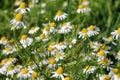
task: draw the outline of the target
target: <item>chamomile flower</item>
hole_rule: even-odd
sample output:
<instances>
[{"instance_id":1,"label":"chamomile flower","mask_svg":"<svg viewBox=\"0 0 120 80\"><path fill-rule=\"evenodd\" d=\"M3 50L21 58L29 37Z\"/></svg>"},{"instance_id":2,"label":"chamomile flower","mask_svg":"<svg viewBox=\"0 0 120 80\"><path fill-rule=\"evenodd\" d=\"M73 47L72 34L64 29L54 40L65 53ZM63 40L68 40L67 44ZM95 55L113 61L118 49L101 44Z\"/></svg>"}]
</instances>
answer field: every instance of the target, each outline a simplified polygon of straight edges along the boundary
<instances>
[{"instance_id":1,"label":"chamomile flower","mask_svg":"<svg viewBox=\"0 0 120 80\"><path fill-rule=\"evenodd\" d=\"M21 38L20 42L24 48L25 48L31 45L33 41L33 39L28 37L26 36L28 35L22 35Z\"/></svg>"},{"instance_id":2,"label":"chamomile flower","mask_svg":"<svg viewBox=\"0 0 120 80\"><path fill-rule=\"evenodd\" d=\"M119 60L120 60L120 49L115 56L116 59Z\"/></svg>"},{"instance_id":3,"label":"chamomile flower","mask_svg":"<svg viewBox=\"0 0 120 80\"><path fill-rule=\"evenodd\" d=\"M16 14L15 18L10 21L11 25L12 25L11 30L16 29L20 29L21 27L26 28L26 27L23 21L22 22L23 16L23 14L21 13L17 13L19 14Z\"/></svg>"},{"instance_id":4,"label":"chamomile flower","mask_svg":"<svg viewBox=\"0 0 120 80\"><path fill-rule=\"evenodd\" d=\"M35 79L36 80L38 76L38 72L34 71L32 73L32 79L34 80Z\"/></svg>"},{"instance_id":5,"label":"chamomile flower","mask_svg":"<svg viewBox=\"0 0 120 80\"><path fill-rule=\"evenodd\" d=\"M120 73L118 73L116 74L111 78L114 80L120 80Z\"/></svg>"},{"instance_id":6,"label":"chamomile flower","mask_svg":"<svg viewBox=\"0 0 120 80\"><path fill-rule=\"evenodd\" d=\"M56 48L59 50L64 50L66 48L66 44L63 42L58 42L60 43L56 44Z\"/></svg>"},{"instance_id":7,"label":"chamomile flower","mask_svg":"<svg viewBox=\"0 0 120 80\"><path fill-rule=\"evenodd\" d=\"M3 51L4 56L5 55L8 55L13 53L17 50L10 48L12 47L6 47Z\"/></svg>"},{"instance_id":8,"label":"chamomile flower","mask_svg":"<svg viewBox=\"0 0 120 80\"><path fill-rule=\"evenodd\" d=\"M29 31L28 33L31 34L33 34L37 32L40 28L38 27L32 27Z\"/></svg>"},{"instance_id":9,"label":"chamomile flower","mask_svg":"<svg viewBox=\"0 0 120 80\"><path fill-rule=\"evenodd\" d=\"M82 31L78 32L79 36L78 38L86 39L88 36L88 29L87 28L83 28Z\"/></svg>"},{"instance_id":10,"label":"chamomile flower","mask_svg":"<svg viewBox=\"0 0 120 80\"><path fill-rule=\"evenodd\" d=\"M42 41L45 42L49 40L45 34L40 34L40 35L36 37L37 42L38 41Z\"/></svg>"},{"instance_id":11,"label":"chamomile flower","mask_svg":"<svg viewBox=\"0 0 120 80\"><path fill-rule=\"evenodd\" d=\"M118 39L120 36L120 28L116 29L118 30L114 30L114 32L111 32L111 36L112 35L114 39Z\"/></svg>"},{"instance_id":12,"label":"chamomile flower","mask_svg":"<svg viewBox=\"0 0 120 80\"><path fill-rule=\"evenodd\" d=\"M7 66L1 63L0 64L0 74L5 74L7 69Z\"/></svg>"},{"instance_id":13,"label":"chamomile flower","mask_svg":"<svg viewBox=\"0 0 120 80\"><path fill-rule=\"evenodd\" d=\"M83 73L89 74L94 73L95 70L97 69L96 66L91 66L90 65L86 66L83 70Z\"/></svg>"},{"instance_id":14,"label":"chamomile flower","mask_svg":"<svg viewBox=\"0 0 120 80\"><path fill-rule=\"evenodd\" d=\"M15 0L15 1L14 5L17 6L19 6L20 5L22 1L20 0Z\"/></svg>"},{"instance_id":15,"label":"chamomile flower","mask_svg":"<svg viewBox=\"0 0 120 80\"><path fill-rule=\"evenodd\" d=\"M83 0L82 3L83 6L87 6L90 2L87 0Z\"/></svg>"},{"instance_id":16,"label":"chamomile flower","mask_svg":"<svg viewBox=\"0 0 120 80\"><path fill-rule=\"evenodd\" d=\"M37 67L35 63L33 61L29 61L28 64L28 69L35 69Z\"/></svg>"},{"instance_id":17,"label":"chamomile flower","mask_svg":"<svg viewBox=\"0 0 120 80\"><path fill-rule=\"evenodd\" d=\"M14 11L17 12L24 14L28 12L26 11L30 11L30 9L26 7L26 3L25 2L21 2L21 3L19 7L20 8L18 8Z\"/></svg>"},{"instance_id":18,"label":"chamomile flower","mask_svg":"<svg viewBox=\"0 0 120 80\"><path fill-rule=\"evenodd\" d=\"M51 72L53 73L52 77L59 78L62 80L64 80L64 76L68 76L66 75L68 74L64 73L64 69L62 67L58 67L56 71L55 72Z\"/></svg>"},{"instance_id":19,"label":"chamomile flower","mask_svg":"<svg viewBox=\"0 0 120 80\"><path fill-rule=\"evenodd\" d=\"M15 58L9 57L11 58L8 58L6 63L4 64L6 65L10 65L16 63L17 59Z\"/></svg>"},{"instance_id":20,"label":"chamomile flower","mask_svg":"<svg viewBox=\"0 0 120 80\"><path fill-rule=\"evenodd\" d=\"M71 78L69 77L65 77L64 80L71 80Z\"/></svg>"},{"instance_id":21,"label":"chamomile flower","mask_svg":"<svg viewBox=\"0 0 120 80\"><path fill-rule=\"evenodd\" d=\"M110 70L109 75L112 76L113 76L119 72L118 68L113 68L111 69Z\"/></svg>"},{"instance_id":22,"label":"chamomile flower","mask_svg":"<svg viewBox=\"0 0 120 80\"><path fill-rule=\"evenodd\" d=\"M65 53L63 51L62 53L58 52L57 54L56 52L56 56L55 60L57 61L61 60L65 57Z\"/></svg>"},{"instance_id":23,"label":"chamomile flower","mask_svg":"<svg viewBox=\"0 0 120 80\"><path fill-rule=\"evenodd\" d=\"M105 37L101 38L105 41L110 43L110 41L113 45L117 45L114 41L113 37L111 36L107 37L108 38Z\"/></svg>"},{"instance_id":24,"label":"chamomile flower","mask_svg":"<svg viewBox=\"0 0 120 80\"><path fill-rule=\"evenodd\" d=\"M7 73L7 77L9 74L12 78L16 72L17 74L16 68L15 70L14 65L9 65L7 68L6 75Z\"/></svg>"},{"instance_id":25,"label":"chamomile flower","mask_svg":"<svg viewBox=\"0 0 120 80\"><path fill-rule=\"evenodd\" d=\"M71 32L72 28L71 24L69 23L71 22L66 22L65 24L64 22L62 26L60 26L60 30L58 30L58 33L62 33L65 34Z\"/></svg>"},{"instance_id":26,"label":"chamomile flower","mask_svg":"<svg viewBox=\"0 0 120 80\"><path fill-rule=\"evenodd\" d=\"M56 14L56 16L54 18L55 21L65 20L63 19L67 18L67 16L68 14L63 12L59 10Z\"/></svg>"},{"instance_id":27,"label":"chamomile flower","mask_svg":"<svg viewBox=\"0 0 120 80\"><path fill-rule=\"evenodd\" d=\"M4 35L2 38L1 36L0 43L1 44L6 45L8 40L7 39Z\"/></svg>"},{"instance_id":28,"label":"chamomile flower","mask_svg":"<svg viewBox=\"0 0 120 80\"><path fill-rule=\"evenodd\" d=\"M100 31L98 27L91 25L92 26L88 27L88 35L89 37L99 34L99 30Z\"/></svg>"},{"instance_id":29,"label":"chamomile flower","mask_svg":"<svg viewBox=\"0 0 120 80\"><path fill-rule=\"evenodd\" d=\"M97 54L97 57L100 59L104 58L107 53L110 53L108 51L104 50L101 49Z\"/></svg>"},{"instance_id":30,"label":"chamomile flower","mask_svg":"<svg viewBox=\"0 0 120 80\"><path fill-rule=\"evenodd\" d=\"M46 6L46 3L42 3L41 6L43 8L47 7Z\"/></svg>"},{"instance_id":31,"label":"chamomile flower","mask_svg":"<svg viewBox=\"0 0 120 80\"><path fill-rule=\"evenodd\" d=\"M56 66L56 62L55 58L51 57L49 60L49 65L47 67L51 68L55 68Z\"/></svg>"},{"instance_id":32,"label":"chamomile flower","mask_svg":"<svg viewBox=\"0 0 120 80\"><path fill-rule=\"evenodd\" d=\"M50 30L49 26L45 26L43 30L43 34L48 35L49 33L49 28Z\"/></svg>"},{"instance_id":33,"label":"chamomile flower","mask_svg":"<svg viewBox=\"0 0 120 80\"><path fill-rule=\"evenodd\" d=\"M49 31L50 33L54 33L58 30L54 28L57 26L56 25L55 22L50 22L52 23L49 23L50 28Z\"/></svg>"},{"instance_id":34,"label":"chamomile flower","mask_svg":"<svg viewBox=\"0 0 120 80\"><path fill-rule=\"evenodd\" d=\"M26 68L23 68L20 73L18 73L17 77L21 80L30 78L31 76L31 74L33 71Z\"/></svg>"},{"instance_id":35,"label":"chamomile flower","mask_svg":"<svg viewBox=\"0 0 120 80\"><path fill-rule=\"evenodd\" d=\"M99 78L99 80L111 80L111 76L109 75L100 75Z\"/></svg>"},{"instance_id":36,"label":"chamomile flower","mask_svg":"<svg viewBox=\"0 0 120 80\"><path fill-rule=\"evenodd\" d=\"M113 62L107 58L102 58L104 59L98 59L98 63L102 66L100 67L107 68L107 70L110 70L111 67L110 66Z\"/></svg>"},{"instance_id":37,"label":"chamomile flower","mask_svg":"<svg viewBox=\"0 0 120 80\"><path fill-rule=\"evenodd\" d=\"M81 4L78 6L77 13L84 13L86 10L82 4Z\"/></svg>"}]
</instances>

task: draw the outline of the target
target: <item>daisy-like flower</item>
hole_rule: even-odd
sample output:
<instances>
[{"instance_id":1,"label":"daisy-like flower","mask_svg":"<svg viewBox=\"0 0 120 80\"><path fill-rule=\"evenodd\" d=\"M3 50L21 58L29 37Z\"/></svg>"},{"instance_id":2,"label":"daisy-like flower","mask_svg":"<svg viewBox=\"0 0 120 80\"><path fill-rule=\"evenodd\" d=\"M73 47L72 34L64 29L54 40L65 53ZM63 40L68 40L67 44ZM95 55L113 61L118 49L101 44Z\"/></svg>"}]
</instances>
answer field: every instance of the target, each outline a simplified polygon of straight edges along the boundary
<instances>
[{"instance_id":1,"label":"daisy-like flower","mask_svg":"<svg viewBox=\"0 0 120 80\"><path fill-rule=\"evenodd\" d=\"M65 20L63 19L67 18L67 16L68 14L63 12L59 10L54 18L55 21Z\"/></svg>"},{"instance_id":2,"label":"daisy-like flower","mask_svg":"<svg viewBox=\"0 0 120 80\"><path fill-rule=\"evenodd\" d=\"M1 63L0 64L0 74L5 74L7 69L7 66Z\"/></svg>"},{"instance_id":3,"label":"daisy-like flower","mask_svg":"<svg viewBox=\"0 0 120 80\"><path fill-rule=\"evenodd\" d=\"M37 67L35 63L33 61L29 61L28 64L28 69L35 69Z\"/></svg>"},{"instance_id":4,"label":"daisy-like flower","mask_svg":"<svg viewBox=\"0 0 120 80\"><path fill-rule=\"evenodd\" d=\"M8 58L6 63L4 64L6 65L10 65L14 63L16 63L17 59L15 58L9 57L11 58Z\"/></svg>"},{"instance_id":5,"label":"daisy-like flower","mask_svg":"<svg viewBox=\"0 0 120 80\"><path fill-rule=\"evenodd\" d=\"M28 35L22 35L21 38L20 42L24 48L25 48L31 45L33 41L33 39L28 37L26 36Z\"/></svg>"},{"instance_id":6,"label":"daisy-like flower","mask_svg":"<svg viewBox=\"0 0 120 80\"><path fill-rule=\"evenodd\" d=\"M7 73L7 77L9 74L12 78L16 72L17 72L15 68L14 69L14 65L9 65L7 68L6 75Z\"/></svg>"},{"instance_id":7,"label":"daisy-like flower","mask_svg":"<svg viewBox=\"0 0 120 80\"><path fill-rule=\"evenodd\" d=\"M24 14L28 12L26 11L30 11L30 9L26 7L26 3L25 2L21 2L21 3L19 7L20 8L18 8L14 11L17 12Z\"/></svg>"},{"instance_id":8,"label":"daisy-like flower","mask_svg":"<svg viewBox=\"0 0 120 80\"><path fill-rule=\"evenodd\" d=\"M32 79L35 80L36 80L38 76L38 72L34 71L32 73Z\"/></svg>"},{"instance_id":9,"label":"daisy-like flower","mask_svg":"<svg viewBox=\"0 0 120 80\"><path fill-rule=\"evenodd\" d=\"M58 33L62 33L65 34L71 32L72 28L72 25L71 27L70 22L66 22L68 23L63 23L62 27L61 25L59 32L58 30Z\"/></svg>"},{"instance_id":10,"label":"daisy-like flower","mask_svg":"<svg viewBox=\"0 0 120 80\"><path fill-rule=\"evenodd\" d=\"M120 60L120 49L115 56L116 59L119 60Z\"/></svg>"},{"instance_id":11,"label":"daisy-like flower","mask_svg":"<svg viewBox=\"0 0 120 80\"><path fill-rule=\"evenodd\" d=\"M64 76L67 76L66 72L65 74L63 68L62 67L58 67L56 71L55 72L51 72L53 73L52 77L59 78L62 80L64 80Z\"/></svg>"},{"instance_id":12,"label":"daisy-like flower","mask_svg":"<svg viewBox=\"0 0 120 80\"><path fill-rule=\"evenodd\" d=\"M55 58L51 57L49 60L49 65L47 67L51 68L55 68L56 66L56 62Z\"/></svg>"},{"instance_id":13,"label":"daisy-like flower","mask_svg":"<svg viewBox=\"0 0 120 80\"><path fill-rule=\"evenodd\" d=\"M31 77L31 74L33 71L26 68L23 68L20 73L19 72L17 76L20 80L24 79L27 79Z\"/></svg>"},{"instance_id":14,"label":"daisy-like flower","mask_svg":"<svg viewBox=\"0 0 120 80\"><path fill-rule=\"evenodd\" d=\"M89 3L89 1L87 0L83 0L82 3L83 6L87 6Z\"/></svg>"},{"instance_id":15,"label":"daisy-like flower","mask_svg":"<svg viewBox=\"0 0 120 80\"><path fill-rule=\"evenodd\" d=\"M110 76L113 76L119 72L118 68L112 68L109 73Z\"/></svg>"},{"instance_id":16,"label":"daisy-like flower","mask_svg":"<svg viewBox=\"0 0 120 80\"><path fill-rule=\"evenodd\" d=\"M91 24L89 28L88 26L88 35L89 37L99 34L99 30L100 31L98 27L92 25Z\"/></svg>"},{"instance_id":17,"label":"daisy-like flower","mask_svg":"<svg viewBox=\"0 0 120 80\"><path fill-rule=\"evenodd\" d=\"M97 53L97 57L100 59L103 59L108 52L109 54L109 52L105 50L101 50Z\"/></svg>"},{"instance_id":18,"label":"daisy-like flower","mask_svg":"<svg viewBox=\"0 0 120 80\"><path fill-rule=\"evenodd\" d=\"M8 40L7 40L5 36L3 36L2 38L1 36L0 43L1 44L6 45Z\"/></svg>"},{"instance_id":19,"label":"daisy-like flower","mask_svg":"<svg viewBox=\"0 0 120 80\"><path fill-rule=\"evenodd\" d=\"M109 75L100 75L99 78L99 80L111 80L111 76Z\"/></svg>"},{"instance_id":20,"label":"daisy-like flower","mask_svg":"<svg viewBox=\"0 0 120 80\"><path fill-rule=\"evenodd\" d=\"M20 5L22 1L20 0L15 0L15 1L14 5L17 6L19 6Z\"/></svg>"},{"instance_id":21,"label":"daisy-like flower","mask_svg":"<svg viewBox=\"0 0 120 80\"><path fill-rule=\"evenodd\" d=\"M21 27L26 28L26 27L23 21L22 22L23 16L23 14L22 13L18 13L15 17L15 18L10 21L11 25L12 25L11 30L16 29L20 29Z\"/></svg>"},{"instance_id":22,"label":"daisy-like flower","mask_svg":"<svg viewBox=\"0 0 120 80\"><path fill-rule=\"evenodd\" d=\"M4 56L5 55L8 55L13 53L17 50L10 47L6 47L3 51Z\"/></svg>"},{"instance_id":23,"label":"daisy-like flower","mask_svg":"<svg viewBox=\"0 0 120 80\"><path fill-rule=\"evenodd\" d=\"M120 36L120 28L116 29L118 30L114 30L114 32L111 32L111 36L112 35L114 39L118 39Z\"/></svg>"},{"instance_id":24,"label":"daisy-like flower","mask_svg":"<svg viewBox=\"0 0 120 80\"><path fill-rule=\"evenodd\" d=\"M46 7L46 3L41 3L41 7L44 8Z\"/></svg>"},{"instance_id":25,"label":"daisy-like flower","mask_svg":"<svg viewBox=\"0 0 120 80\"><path fill-rule=\"evenodd\" d=\"M50 29L49 28L50 33L54 33L58 30L56 29L55 28L56 24L54 22L50 22L52 23L49 23Z\"/></svg>"},{"instance_id":26,"label":"daisy-like flower","mask_svg":"<svg viewBox=\"0 0 120 80\"><path fill-rule=\"evenodd\" d=\"M118 73L116 74L111 78L114 80L120 80L120 73Z\"/></svg>"},{"instance_id":27,"label":"daisy-like flower","mask_svg":"<svg viewBox=\"0 0 120 80\"><path fill-rule=\"evenodd\" d=\"M78 32L79 36L79 38L86 39L88 36L88 29L87 28L83 28L82 31Z\"/></svg>"},{"instance_id":28,"label":"daisy-like flower","mask_svg":"<svg viewBox=\"0 0 120 80\"><path fill-rule=\"evenodd\" d=\"M58 61L64 58L66 56L64 54L66 53L62 52L63 53L60 52L58 53L56 53L56 57L55 60Z\"/></svg>"},{"instance_id":29,"label":"daisy-like flower","mask_svg":"<svg viewBox=\"0 0 120 80\"><path fill-rule=\"evenodd\" d=\"M84 13L86 10L82 4L81 4L78 6L77 13Z\"/></svg>"},{"instance_id":30,"label":"daisy-like flower","mask_svg":"<svg viewBox=\"0 0 120 80\"><path fill-rule=\"evenodd\" d=\"M32 27L29 31L29 32L27 33L32 34L36 33L39 29L39 27Z\"/></svg>"},{"instance_id":31,"label":"daisy-like flower","mask_svg":"<svg viewBox=\"0 0 120 80\"><path fill-rule=\"evenodd\" d=\"M40 35L36 37L37 42L38 41L43 40L41 41L45 42L49 40L45 34L40 34Z\"/></svg>"},{"instance_id":32,"label":"daisy-like flower","mask_svg":"<svg viewBox=\"0 0 120 80\"><path fill-rule=\"evenodd\" d=\"M113 62L108 59L108 58L104 58L102 59L98 59L98 63L104 68L107 68L108 72L109 71L111 67L110 66Z\"/></svg>"},{"instance_id":33,"label":"daisy-like flower","mask_svg":"<svg viewBox=\"0 0 120 80\"><path fill-rule=\"evenodd\" d=\"M90 65L86 66L83 70L83 73L89 74L94 73L95 70L97 69L96 66L91 66Z\"/></svg>"},{"instance_id":34,"label":"daisy-like flower","mask_svg":"<svg viewBox=\"0 0 120 80\"><path fill-rule=\"evenodd\" d=\"M104 37L102 39L107 42L111 42L113 45L117 45L114 41L113 37L111 36L107 37L108 38Z\"/></svg>"},{"instance_id":35,"label":"daisy-like flower","mask_svg":"<svg viewBox=\"0 0 120 80\"><path fill-rule=\"evenodd\" d=\"M49 28L50 30L49 26L45 26L43 30L43 34L48 35L49 33Z\"/></svg>"},{"instance_id":36,"label":"daisy-like flower","mask_svg":"<svg viewBox=\"0 0 120 80\"><path fill-rule=\"evenodd\" d=\"M65 77L64 80L71 80L71 78L69 77Z\"/></svg>"},{"instance_id":37,"label":"daisy-like flower","mask_svg":"<svg viewBox=\"0 0 120 80\"><path fill-rule=\"evenodd\" d=\"M59 50L64 50L66 48L66 44L63 42L58 42L60 43L56 44L56 48Z\"/></svg>"}]
</instances>

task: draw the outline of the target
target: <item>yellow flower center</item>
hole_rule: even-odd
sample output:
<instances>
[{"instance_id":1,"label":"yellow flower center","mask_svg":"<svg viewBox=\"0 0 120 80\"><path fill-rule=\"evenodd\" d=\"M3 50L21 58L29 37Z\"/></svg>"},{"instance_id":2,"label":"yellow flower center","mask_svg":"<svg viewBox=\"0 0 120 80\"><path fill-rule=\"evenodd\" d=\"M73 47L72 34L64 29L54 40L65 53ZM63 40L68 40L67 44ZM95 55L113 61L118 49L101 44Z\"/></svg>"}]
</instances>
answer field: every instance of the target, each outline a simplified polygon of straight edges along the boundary
<instances>
[{"instance_id":1,"label":"yellow flower center","mask_svg":"<svg viewBox=\"0 0 120 80\"><path fill-rule=\"evenodd\" d=\"M120 34L120 28L118 28L117 33Z\"/></svg>"},{"instance_id":2,"label":"yellow flower center","mask_svg":"<svg viewBox=\"0 0 120 80\"><path fill-rule=\"evenodd\" d=\"M44 51L44 49L43 48L39 48L36 50L40 53L43 53Z\"/></svg>"},{"instance_id":3,"label":"yellow flower center","mask_svg":"<svg viewBox=\"0 0 120 80\"><path fill-rule=\"evenodd\" d=\"M98 53L99 56L104 56L105 53L104 50L100 50Z\"/></svg>"},{"instance_id":4,"label":"yellow flower center","mask_svg":"<svg viewBox=\"0 0 120 80\"><path fill-rule=\"evenodd\" d=\"M64 44L65 43L61 42L60 41L59 46L63 46Z\"/></svg>"},{"instance_id":5,"label":"yellow flower center","mask_svg":"<svg viewBox=\"0 0 120 80\"><path fill-rule=\"evenodd\" d=\"M35 27L32 27L31 30L35 30Z\"/></svg>"},{"instance_id":6,"label":"yellow flower center","mask_svg":"<svg viewBox=\"0 0 120 80\"><path fill-rule=\"evenodd\" d=\"M62 55L61 53L57 53L56 57L60 58Z\"/></svg>"},{"instance_id":7,"label":"yellow flower center","mask_svg":"<svg viewBox=\"0 0 120 80\"><path fill-rule=\"evenodd\" d=\"M79 9L83 9L83 5L79 5L78 7Z\"/></svg>"},{"instance_id":8,"label":"yellow flower center","mask_svg":"<svg viewBox=\"0 0 120 80\"><path fill-rule=\"evenodd\" d=\"M63 26L66 27L67 23L63 23Z\"/></svg>"},{"instance_id":9,"label":"yellow flower center","mask_svg":"<svg viewBox=\"0 0 120 80\"><path fill-rule=\"evenodd\" d=\"M95 30L95 28L92 24L89 28L91 30Z\"/></svg>"},{"instance_id":10,"label":"yellow flower center","mask_svg":"<svg viewBox=\"0 0 120 80\"><path fill-rule=\"evenodd\" d=\"M65 80L71 80L70 77L65 77Z\"/></svg>"},{"instance_id":11,"label":"yellow flower center","mask_svg":"<svg viewBox=\"0 0 120 80\"><path fill-rule=\"evenodd\" d=\"M55 45L55 42L51 42L50 45L53 46Z\"/></svg>"},{"instance_id":12,"label":"yellow flower center","mask_svg":"<svg viewBox=\"0 0 120 80\"><path fill-rule=\"evenodd\" d=\"M33 66L34 62L33 64L33 61L29 61L28 65L31 66Z\"/></svg>"},{"instance_id":13,"label":"yellow flower center","mask_svg":"<svg viewBox=\"0 0 120 80\"><path fill-rule=\"evenodd\" d=\"M26 40L27 39L27 35L22 35L21 38L22 40Z\"/></svg>"},{"instance_id":14,"label":"yellow flower center","mask_svg":"<svg viewBox=\"0 0 120 80\"><path fill-rule=\"evenodd\" d=\"M95 45L94 42L91 42L90 45L91 47Z\"/></svg>"},{"instance_id":15,"label":"yellow flower center","mask_svg":"<svg viewBox=\"0 0 120 80\"><path fill-rule=\"evenodd\" d=\"M44 39L45 38L45 34L40 34L39 38L40 36L40 39Z\"/></svg>"},{"instance_id":16,"label":"yellow flower center","mask_svg":"<svg viewBox=\"0 0 120 80\"><path fill-rule=\"evenodd\" d=\"M19 13L15 16L15 20L17 21L21 21L23 17L23 14Z\"/></svg>"},{"instance_id":17,"label":"yellow flower center","mask_svg":"<svg viewBox=\"0 0 120 80\"><path fill-rule=\"evenodd\" d=\"M55 27L56 25L53 21L51 24L50 22L50 27Z\"/></svg>"},{"instance_id":18,"label":"yellow flower center","mask_svg":"<svg viewBox=\"0 0 120 80\"><path fill-rule=\"evenodd\" d=\"M2 38L1 36L1 41L5 41L6 39L7 38L3 36Z\"/></svg>"},{"instance_id":19,"label":"yellow flower center","mask_svg":"<svg viewBox=\"0 0 120 80\"><path fill-rule=\"evenodd\" d=\"M83 28L82 31L83 34L86 34L88 32L87 28Z\"/></svg>"},{"instance_id":20,"label":"yellow flower center","mask_svg":"<svg viewBox=\"0 0 120 80\"><path fill-rule=\"evenodd\" d=\"M13 40L8 40L7 44L11 45L13 42Z\"/></svg>"},{"instance_id":21,"label":"yellow flower center","mask_svg":"<svg viewBox=\"0 0 120 80\"><path fill-rule=\"evenodd\" d=\"M38 78L38 73L34 71L32 74L32 76L36 78L37 76Z\"/></svg>"},{"instance_id":22,"label":"yellow flower center","mask_svg":"<svg viewBox=\"0 0 120 80\"><path fill-rule=\"evenodd\" d=\"M52 47L48 47L48 51L50 52L54 50L53 49Z\"/></svg>"},{"instance_id":23,"label":"yellow flower center","mask_svg":"<svg viewBox=\"0 0 120 80\"><path fill-rule=\"evenodd\" d=\"M59 16L60 16L64 13L62 11L58 11L56 15Z\"/></svg>"},{"instance_id":24,"label":"yellow flower center","mask_svg":"<svg viewBox=\"0 0 120 80\"><path fill-rule=\"evenodd\" d=\"M9 48L4 49L7 51L5 52L10 52L12 50Z\"/></svg>"},{"instance_id":25,"label":"yellow flower center","mask_svg":"<svg viewBox=\"0 0 120 80\"><path fill-rule=\"evenodd\" d=\"M101 64L108 65L109 67L110 63L108 62L111 62L107 59L103 59L102 61L101 59Z\"/></svg>"},{"instance_id":26,"label":"yellow flower center","mask_svg":"<svg viewBox=\"0 0 120 80\"><path fill-rule=\"evenodd\" d=\"M50 64L55 64L56 62L54 58L50 58L49 61Z\"/></svg>"},{"instance_id":27,"label":"yellow flower center","mask_svg":"<svg viewBox=\"0 0 120 80\"><path fill-rule=\"evenodd\" d=\"M105 49L104 48L107 46L104 44L100 44L101 48Z\"/></svg>"},{"instance_id":28,"label":"yellow flower center","mask_svg":"<svg viewBox=\"0 0 120 80\"><path fill-rule=\"evenodd\" d=\"M22 71L21 71L23 75L27 74L28 72L29 71L25 68L26 69L22 69Z\"/></svg>"},{"instance_id":29,"label":"yellow flower center","mask_svg":"<svg viewBox=\"0 0 120 80\"><path fill-rule=\"evenodd\" d=\"M111 35L109 38L108 36L108 41L112 41L113 39L113 37Z\"/></svg>"},{"instance_id":30,"label":"yellow flower center","mask_svg":"<svg viewBox=\"0 0 120 80\"><path fill-rule=\"evenodd\" d=\"M87 66L85 67L87 70L91 70L92 68L92 66Z\"/></svg>"},{"instance_id":31,"label":"yellow flower center","mask_svg":"<svg viewBox=\"0 0 120 80\"><path fill-rule=\"evenodd\" d=\"M44 30L48 31L49 29L49 27L47 26L45 26Z\"/></svg>"},{"instance_id":32,"label":"yellow flower center","mask_svg":"<svg viewBox=\"0 0 120 80\"><path fill-rule=\"evenodd\" d=\"M26 3L24 2L22 2L19 7L19 8L24 9L26 7Z\"/></svg>"},{"instance_id":33,"label":"yellow flower center","mask_svg":"<svg viewBox=\"0 0 120 80\"><path fill-rule=\"evenodd\" d=\"M13 60L13 58L9 58L8 61L8 62L12 62Z\"/></svg>"},{"instance_id":34,"label":"yellow flower center","mask_svg":"<svg viewBox=\"0 0 120 80\"><path fill-rule=\"evenodd\" d=\"M83 2L87 2L89 0L83 0Z\"/></svg>"},{"instance_id":35,"label":"yellow flower center","mask_svg":"<svg viewBox=\"0 0 120 80\"><path fill-rule=\"evenodd\" d=\"M3 64L7 62L7 61L8 60L4 59L0 62Z\"/></svg>"},{"instance_id":36,"label":"yellow flower center","mask_svg":"<svg viewBox=\"0 0 120 80\"><path fill-rule=\"evenodd\" d=\"M66 40L67 43L71 43L71 40L69 39Z\"/></svg>"},{"instance_id":37,"label":"yellow flower center","mask_svg":"<svg viewBox=\"0 0 120 80\"><path fill-rule=\"evenodd\" d=\"M116 68L113 68L112 71L116 74L120 71Z\"/></svg>"},{"instance_id":38,"label":"yellow flower center","mask_svg":"<svg viewBox=\"0 0 120 80\"><path fill-rule=\"evenodd\" d=\"M59 74L62 74L63 72L63 68L62 67L58 67L57 71L55 71Z\"/></svg>"},{"instance_id":39,"label":"yellow flower center","mask_svg":"<svg viewBox=\"0 0 120 80\"><path fill-rule=\"evenodd\" d=\"M109 75L105 75L103 79L104 80L110 80L110 76Z\"/></svg>"},{"instance_id":40,"label":"yellow flower center","mask_svg":"<svg viewBox=\"0 0 120 80\"><path fill-rule=\"evenodd\" d=\"M120 73L118 73L117 76L117 78L120 78Z\"/></svg>"},{"instance_id":41,"label":"yellow flower center","mask_svg":"<svg viewBox=\"0 0 120 80\"><path fill-rule=\"evenodd\" d=\"M10 65L11 66L8 66L7 70L10 71L14 69L14 67Z\"/></svg>"}]
</instances>

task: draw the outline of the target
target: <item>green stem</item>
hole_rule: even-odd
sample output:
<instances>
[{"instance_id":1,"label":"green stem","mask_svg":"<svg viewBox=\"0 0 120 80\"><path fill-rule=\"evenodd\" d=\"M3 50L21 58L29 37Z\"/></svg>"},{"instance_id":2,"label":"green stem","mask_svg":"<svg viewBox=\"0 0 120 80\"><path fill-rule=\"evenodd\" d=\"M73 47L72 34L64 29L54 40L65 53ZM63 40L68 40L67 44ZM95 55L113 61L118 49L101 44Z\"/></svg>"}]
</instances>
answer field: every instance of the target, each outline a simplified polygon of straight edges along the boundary
<instances>
[{"instance_id":1,"label":"green stem","mask_svg":"<svg viewBox=\"0 0 120 80\"><path fill-rule=\"evenodd\" d=\"M67 22L69 20L70 12L71 12L71 8L72 0L68 0L68 4L67 11L68 15Z\"/></svg>"}]
</instances>

